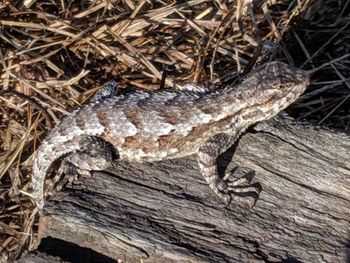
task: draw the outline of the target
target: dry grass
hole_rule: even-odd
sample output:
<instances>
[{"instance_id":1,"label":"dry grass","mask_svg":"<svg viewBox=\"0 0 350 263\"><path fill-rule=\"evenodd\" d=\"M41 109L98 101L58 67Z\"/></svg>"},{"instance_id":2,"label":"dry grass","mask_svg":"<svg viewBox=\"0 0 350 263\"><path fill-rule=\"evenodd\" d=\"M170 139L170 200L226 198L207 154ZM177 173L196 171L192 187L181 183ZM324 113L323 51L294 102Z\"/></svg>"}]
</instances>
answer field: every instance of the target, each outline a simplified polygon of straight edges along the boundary
<instances>
[{"instance_id":1,"label":"dry grass","mask_svg":"<svg viewBox=\"0 0 350 263\"><path fill-rule=\"evenodd\" d=\"M12 91L0 95L0 242L0 261L8 257L12 259L34 246L37 219L36 211L28 195L33 156L41 141L56 122L88 98L106 81L115 79L124 87L133 87L137 89L153 90L159 87L165 65L176 67L168 74L165 84L168 88L186 82L208 82L218 88L228 83L233 83L239 74L244 74L257 64L270 60L283 60L293 65L312 70L313 80L307 94L289 110L295 117L304 118L316 123L350 132L349 73L349 19L346 15L350 9L349 0L339 6L339 1L324 1L262 0L252 4L248 1L197 0L185 1L116 0L64 1L54 0L48 1L25 0L0 2L0 89Z\"/></svg>"}]
</instances>

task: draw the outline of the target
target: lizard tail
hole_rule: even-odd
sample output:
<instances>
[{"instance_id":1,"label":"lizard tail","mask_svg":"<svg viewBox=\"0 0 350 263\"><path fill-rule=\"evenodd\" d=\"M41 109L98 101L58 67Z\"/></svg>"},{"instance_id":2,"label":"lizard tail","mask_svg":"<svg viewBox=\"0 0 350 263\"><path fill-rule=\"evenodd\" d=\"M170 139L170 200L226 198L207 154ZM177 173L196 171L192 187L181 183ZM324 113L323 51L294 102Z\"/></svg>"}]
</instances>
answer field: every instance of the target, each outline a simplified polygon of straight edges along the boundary
<instances>
[{"instance_id":1,"label":"lizard tail","mask_svg":"<svg viewBox=\"0 0 350 263\"><path fill-rule=\"evenodd\" d=\"M71 141L69 143L65 142L60 142L60 146L61 144L67 145L67 147L63 147L65 148L60 151L56 149L61 147L57 147L57 145L49 141L44 141L37 151L37 155L34 161L33 165L32 188L33 190L31 194L39 210L43 209L45 201L44 194L45 178L52 164L63 156L75 151L79 150L79 144Z\"/></svg>"},{"instance_id":2,"label":"lizard tail","mask_svg":"<svg viewBox=\"0 0 350 263\"><path fill-rule=\"evenodd\" d=\"M34 161L33 168L32 185L33 191L31 194L34 200L36 205L40 211L41 211L44 205L44 185L46 173L46 169L42 169L42 164L46 162L45 160L41 162L41 164L39 164L39 160L37 157Z\"/></svg>"}]
</instances>

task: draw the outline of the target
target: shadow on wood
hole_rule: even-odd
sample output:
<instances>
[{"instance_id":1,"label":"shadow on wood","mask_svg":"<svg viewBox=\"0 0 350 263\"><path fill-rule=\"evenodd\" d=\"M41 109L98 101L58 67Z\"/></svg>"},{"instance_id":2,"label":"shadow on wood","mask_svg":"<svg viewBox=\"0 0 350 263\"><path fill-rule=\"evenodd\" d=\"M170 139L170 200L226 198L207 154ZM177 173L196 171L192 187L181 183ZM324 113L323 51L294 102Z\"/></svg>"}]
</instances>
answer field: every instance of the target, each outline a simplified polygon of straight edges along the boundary
<instances>
[{"instance_id":1,"label":"shadow on wood","mask_svg":"<svg viewBox=\"0 0 350 263\"><path fill-rule=\"evenodd\" d=\"M231 204L227 209L207 185L198 170L195 155L188 158L141 164L120 162L107 172L94 174L93 178L81 178L50 199L41 218L39 232L40 238L50 236L71 242L83 247L88 247L112 258L138 262L168 262L188 261L197 262L260 262L273 261L296 262L346 262L349 250L350 228L350 137L286 119L279 118L260 124L242 137L237 148L231 165L239 165L238 175L247 171L255 173L254 181L260 181L263 190L255 207L251 210Z\"/></svg>"}]
</instances>

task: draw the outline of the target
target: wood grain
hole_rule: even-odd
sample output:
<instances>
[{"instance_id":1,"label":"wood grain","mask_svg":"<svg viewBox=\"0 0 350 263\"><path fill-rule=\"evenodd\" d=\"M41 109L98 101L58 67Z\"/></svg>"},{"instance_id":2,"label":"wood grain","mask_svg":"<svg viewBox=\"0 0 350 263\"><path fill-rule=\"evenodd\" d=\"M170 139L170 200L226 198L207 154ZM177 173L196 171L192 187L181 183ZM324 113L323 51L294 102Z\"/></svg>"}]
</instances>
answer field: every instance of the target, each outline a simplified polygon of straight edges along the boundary
<instances>
[{"instance_id":1,"label":"wood grain","mask_svg":"<svg viewBox=\"0 0 350 263\"><path fill-rule=\"evenodd\" d=\"M62 260L58 257L51 256L41 252L36 252L27 254L20 259L15 261L15 263L70 263L67 261Z\"/></svg>"},{"instance_id":2,"label":"wood grain","mask_svg":"<svg viewBox=\"0 0 350 263\"><path fill-rule=\"evenodd\" d=\"M50 199L41 218L39 232L40 238L49 236L65 240L97 251L112 258L125 260L129 262L153 262L293 262L345 262L349 260L350 226L350 137L344 134L279 117L273 120L259 124L241 138L228 169L238 165L237 176L248 173L254 177L253 182L259 181L263 189L254 208L250 210L246 207L233 204L226 208L207 185L198 170L195 155L188 158L141 164L120 162L107 172L96 173L90 178L81 178ZM220 170L223 170L232 153L232 148L219 162Z\"/></svg>"}]
</instances>

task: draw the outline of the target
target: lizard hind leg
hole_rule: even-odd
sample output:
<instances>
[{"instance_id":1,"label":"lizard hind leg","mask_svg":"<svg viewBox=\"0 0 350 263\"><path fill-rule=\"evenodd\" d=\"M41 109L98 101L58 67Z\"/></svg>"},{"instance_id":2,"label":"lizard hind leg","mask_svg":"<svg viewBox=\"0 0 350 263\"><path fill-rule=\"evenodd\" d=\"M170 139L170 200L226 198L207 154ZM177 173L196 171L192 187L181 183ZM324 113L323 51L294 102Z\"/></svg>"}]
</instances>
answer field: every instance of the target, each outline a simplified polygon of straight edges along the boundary
<instances>
[{"instance_id":1,"label":"lizard hind leg","mask_svg":"<svg viewBox=\"0 0 350 263\"><path fill-rule=\"evenodd\" d=\"M228 204L232 200L233 200L239 203L246 203L248 200L244 196L251 193L256 196L259 196L260 188L253 185L249 185L250 181L246 176L236 179L231 177L233 173L227 173L224 178L220 178L217 168L217 158L230 147L232 146L236 139L235 135L232 136L227 134L219 134L210 138L199 148L198 153L198 163L202 174L209 185L219 197L223 200ZM251 203L249 206L253 206Z\"/></svg>"},{"instance_id":2,"label":"lizard hind leg","mask_svg":"<svg viewBox=\"0 0 350 263\"><path fill-rule=\"evenodd\" d=\"M55 187L54 191L58 190L59 191L68 181L72 181L78 178L78 176L91 176L93 171L100 171L104 170L117 158L116 149L109 143L98 137L91 136L82 138L79 142L82 146L80 150L76 152L70 154L65 157L62 161L57 173L52 180L51 185L51 190Z\"/></svg>"}]
</instances>

